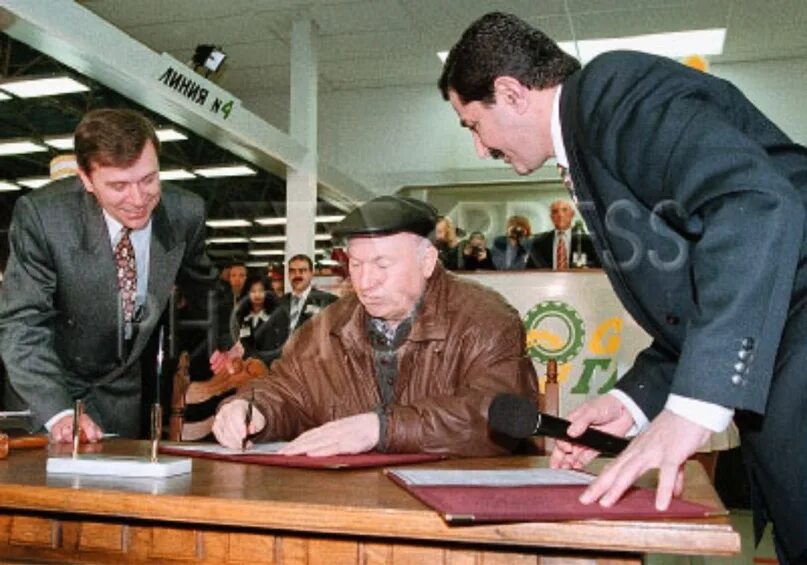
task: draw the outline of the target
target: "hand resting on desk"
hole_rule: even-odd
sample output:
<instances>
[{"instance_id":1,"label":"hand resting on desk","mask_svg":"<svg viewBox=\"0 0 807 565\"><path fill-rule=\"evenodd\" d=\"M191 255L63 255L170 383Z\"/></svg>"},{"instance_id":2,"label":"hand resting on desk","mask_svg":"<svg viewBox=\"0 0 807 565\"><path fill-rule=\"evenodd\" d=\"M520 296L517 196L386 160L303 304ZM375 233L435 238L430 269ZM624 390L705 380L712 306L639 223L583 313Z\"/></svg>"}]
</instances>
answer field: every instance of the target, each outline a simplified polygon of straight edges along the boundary
<instances>
[{"instance_id":1,"label":"hand resting on desk","mask_svg":"<svg viewBox=\"0 0 807 565\"><path fill-rule=\"evenodd\" d=\"M335 420L313 429L308 430L279 450L278 454L293 455L326 456L363 453L372 450L378 444L380 435L380 424L378 415L373 412L369 412Z\"/></svg>"},{"instance_id":2,"label":"hand resting on desk","mask_svg":"<svg viewBox=\"0 0 807 565\"><path fill-rule=\"evenodd\" d=\"M52 442L59 443L72 443L73 439L73 414L67 414L56 421L50 429L50 436ZM83 444L87 442L92 443L100 441L103 436L103 430L86 414L82 414L79 421L80 429L80 440Z\"/></svg>"}]
</instances>

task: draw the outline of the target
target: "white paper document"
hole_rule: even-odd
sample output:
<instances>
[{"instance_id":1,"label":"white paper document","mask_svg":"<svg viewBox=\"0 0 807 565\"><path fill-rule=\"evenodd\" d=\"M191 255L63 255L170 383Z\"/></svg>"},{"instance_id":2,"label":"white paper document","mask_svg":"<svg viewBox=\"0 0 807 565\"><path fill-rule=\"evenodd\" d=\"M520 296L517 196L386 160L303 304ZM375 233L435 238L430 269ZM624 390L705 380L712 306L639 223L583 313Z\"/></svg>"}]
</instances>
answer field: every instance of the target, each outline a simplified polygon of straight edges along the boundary
<instances>
[{"instance_id":1,"label":"white paper document","mask_svg":"<svg viewBox=\"0 0 807 565\"><path fill-rule=\"evenodd\" d=\"M520 486L553 485L583 485L590 484L596 477L587 473L570 470L559 470L543 468L502 470L449 470L409 469L399 468L388 471L409 485L422 486L495 486L507 487Z\"/></svg>"},{"instance_id":2,"label":"white paper document","mask_svg":"<svg viewBox=\"0 0 807 565\"><path fill-rule=\"evenodd\" d=\"M287 442L275 442L255 444L245 450L238 448L229 448L213 442L163 442L160 444L173 449L187 451L192 451L223 455L242 455L246 456L253 455L262 455L273 454L287 444Z\"/></svg>"}]
</instances>

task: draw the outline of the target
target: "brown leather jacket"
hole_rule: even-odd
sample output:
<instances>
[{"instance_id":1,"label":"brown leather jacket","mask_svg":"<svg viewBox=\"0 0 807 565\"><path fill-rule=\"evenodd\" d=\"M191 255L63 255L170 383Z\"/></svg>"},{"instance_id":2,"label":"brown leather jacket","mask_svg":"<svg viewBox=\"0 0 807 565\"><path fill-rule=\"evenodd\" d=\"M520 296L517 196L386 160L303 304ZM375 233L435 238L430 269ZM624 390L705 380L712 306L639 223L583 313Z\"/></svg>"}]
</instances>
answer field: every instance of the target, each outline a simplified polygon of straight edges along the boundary
<instances>
[{"instance_id":1,"label":"brown leather jacket","mask_svg":"<svg viewBox=\"0 0 807 565\"><path fill-rule=\"evenodd\" d=\"M537 397L537 380L532 364L525 353L525 332L518 313L496 292L475 282L457 277L437 266L427 285L423 300L408 338L398 352L399 370L395 388L395 402L387 409L388 421L385 442L387 452L426 452L452 455L481 456L505 453L508 447L490 437L487 426L487 410L493 395L505 392ZM267 417L268 424L258 441L289 440L307 430L340 418L376 410L381 400L374 374L373 356L366 329L366 312L355 294L350 293L302 326L286 344L281 358L272 364L268 377L254 380L255 406ZM248 398L251 393L246 387L239 391L240 398Z\"/></svg>"}]
</instances>

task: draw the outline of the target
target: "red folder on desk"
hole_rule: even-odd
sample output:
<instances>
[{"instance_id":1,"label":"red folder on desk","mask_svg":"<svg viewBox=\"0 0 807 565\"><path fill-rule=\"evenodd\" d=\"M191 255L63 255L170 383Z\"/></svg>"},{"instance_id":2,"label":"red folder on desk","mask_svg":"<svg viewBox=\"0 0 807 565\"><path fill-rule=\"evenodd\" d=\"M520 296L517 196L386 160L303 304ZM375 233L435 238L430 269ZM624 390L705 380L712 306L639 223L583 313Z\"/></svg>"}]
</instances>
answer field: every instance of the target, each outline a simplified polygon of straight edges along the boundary
<instances>
[{"instance_id":1,"label":"red folder on desk","mask_svg":"<svg viewBox=\"0 0 807 565\"><path fill-rule=\"evenodd\" d=\"M352 469L382 467L393 465L404 465L441 460L443 456L431 454L390 454L373 452L351 455L343 455L320 457L312 457L301 455L258 454L224 454L190 450L185 448L179 449L164 444L160 449L160 453L192 457L196 457L243 463L247 463L271 466L320 469Z\"/></svg>"},{"instance_id":2,"label":"red folder on desk","mask_svg":"<svg viewBox=\"0 0 807 565\"><path fill-rule=\"evenodd\" d=\"M647 488L634 488L628 491L618 503L607 509L598 504L584 505L577 500L586 488L587 484L560 484L509 486L412 484L393 469L387 471L388 477L438 513L450 524L497 522L559 521L593 519L604 520L666 519L695 518L724 514L725 510L712 508L674 498L666 512L655 510L655 491Z\"/></svg>"}]
</instances>

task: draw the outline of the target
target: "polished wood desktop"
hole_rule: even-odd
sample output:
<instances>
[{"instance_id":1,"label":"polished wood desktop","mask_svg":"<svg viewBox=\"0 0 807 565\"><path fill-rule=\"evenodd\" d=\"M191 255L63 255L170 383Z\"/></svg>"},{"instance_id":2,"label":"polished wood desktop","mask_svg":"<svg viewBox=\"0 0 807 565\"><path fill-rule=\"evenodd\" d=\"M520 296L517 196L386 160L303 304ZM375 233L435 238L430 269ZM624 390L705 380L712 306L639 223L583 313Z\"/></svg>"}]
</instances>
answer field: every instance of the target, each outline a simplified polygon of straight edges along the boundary
<instances>
[{"instance_id":1,"label":"polished wood desktop","mask_svg":"<svg viewBox=\"0 0 807 565\"><path fill-rule=\"evenodd\" d=\"M643 553L664 553L728 555L739 551L741 541L726 517L690 520L609 522L524 523L503 525L447 526L440 517L385 477L382 470L322 471L269 467L194 459L192 474L165 479L137 479L48 476L45 471L47 452L43 450L14 452L0 463L0 562L103 563L384 563L388 564L423 563L504 563L511 565L526 563L640 563ZM546 458L515 456L506 458L451 460L426 465L455 468L513 468L546 465ZM685 499L720 507L719 500L699 464L688 464ZM100 447L105 454L148 454L148 443L113 439Z\"/></svg>"}]
</instances>

